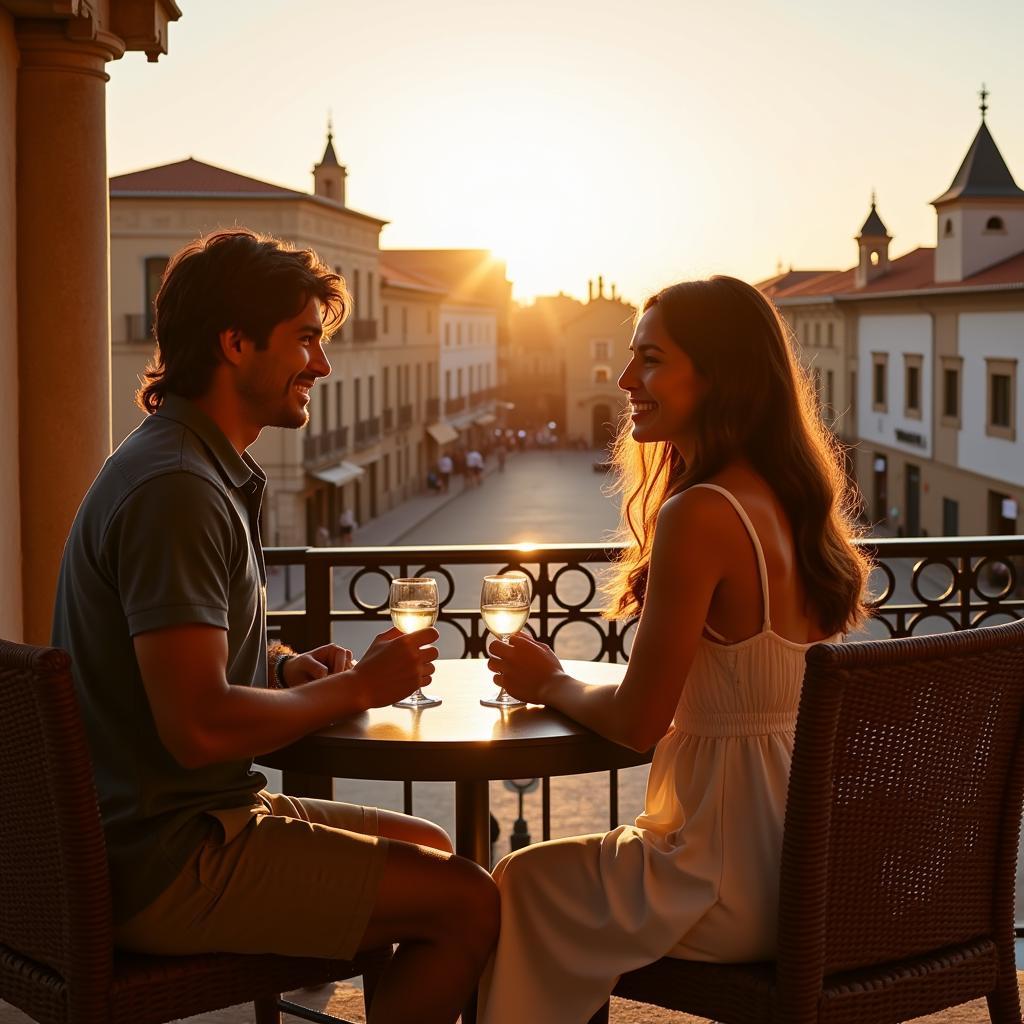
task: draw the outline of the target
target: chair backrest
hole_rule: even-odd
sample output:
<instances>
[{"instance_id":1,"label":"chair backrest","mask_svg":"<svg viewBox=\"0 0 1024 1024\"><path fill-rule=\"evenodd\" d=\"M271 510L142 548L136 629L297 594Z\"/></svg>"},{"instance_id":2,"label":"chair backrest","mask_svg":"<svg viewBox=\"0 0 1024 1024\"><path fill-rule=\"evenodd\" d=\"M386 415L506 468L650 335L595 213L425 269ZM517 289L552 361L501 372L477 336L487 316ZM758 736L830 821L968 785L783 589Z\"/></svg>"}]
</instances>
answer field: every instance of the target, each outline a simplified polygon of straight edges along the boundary
<instances>
[{"instance_id":1,"label":"chair backrest","mask_svg":"<svg viewBox=\"0 0 1024 1024\"><path fill-rule=\"evenodd\" d=\"M981 937L1012 937L1014 875L1024 782L1024 620L1009 624L931 636L860 643L817 645L808 652L789 789L780 881L778 970L781 986L817 983L829 973L898 960Z\"/></svg>"},{"instance_id":2,"label":"chair backrest","mask_svg":"<svg viewBox=\"0 0 1024 1024\"><path fill-rule=\"evenodd\" d=\"M69 1001L74 1004L105 997L111 980L113 932L108 868L90 755L66 652L57 649L33 647L0 640L0 779L4 780L0 803L0 945L52 969L66 981Z\"/></svg>"}]
</instances>

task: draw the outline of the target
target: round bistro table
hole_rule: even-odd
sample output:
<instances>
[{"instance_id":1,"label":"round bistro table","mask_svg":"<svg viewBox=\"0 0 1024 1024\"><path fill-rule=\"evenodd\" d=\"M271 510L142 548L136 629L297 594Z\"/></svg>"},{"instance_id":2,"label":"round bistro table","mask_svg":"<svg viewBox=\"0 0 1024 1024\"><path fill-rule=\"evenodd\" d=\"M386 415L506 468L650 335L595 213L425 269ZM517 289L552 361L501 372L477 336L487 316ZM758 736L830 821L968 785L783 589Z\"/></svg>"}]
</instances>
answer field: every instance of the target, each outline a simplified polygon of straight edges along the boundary
<instances>
[{"instance_id":1,"label":"round bistro table","mask_svg":"<svg viewBox=\"0 0 1024 1024\"><path fill-rule=\"evenodd\" d=\"M258 762L284 771L284 791L297 795L332 797L332 778L414 781L452 781L456 788L455 851L489 869L490 860L489 780L569 775L623 768L647 763L651 757L606 740L558 712L539 705L502 709L481 706L479 700L494 693L492 678L483 660L452 659L436 661L436 672L426 692L443 698L440 706L414 710L391 707L370 710L308 736L276 752L260 757ZM626 666L603 662L565 661L562 667L573 677L593 683L615 684L621 680Z\"/></svg>"}]
</instances>

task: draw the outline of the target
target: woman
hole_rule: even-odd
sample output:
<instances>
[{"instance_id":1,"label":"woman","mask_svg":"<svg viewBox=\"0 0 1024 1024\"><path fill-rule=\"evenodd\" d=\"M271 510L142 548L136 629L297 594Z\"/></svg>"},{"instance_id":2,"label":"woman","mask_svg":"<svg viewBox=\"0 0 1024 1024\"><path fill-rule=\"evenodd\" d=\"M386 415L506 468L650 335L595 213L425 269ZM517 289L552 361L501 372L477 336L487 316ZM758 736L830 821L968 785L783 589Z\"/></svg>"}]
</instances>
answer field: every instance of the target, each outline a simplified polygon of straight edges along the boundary
<instances>
[{"instance_id":1,"label":"woman","mask_svg":"<svg viewBox=\"0 0 1024 1024\"><path fill-rule=\"evenodd\" d=\"M494 680L520 699L552 706L608 738L641 751L656 745L644 811L634 824L600 834L542 843L505 858L493 871L502 893L502 936L481 988L482 1024L528 1019L533 1024L585 1022L604 1003L619 975L666 955L717 962L761 960L774 956L779 859L795 721L807 647L838 636L861 620L868 564L853 546L852 502L835 443L820 421L814 396L794 357L781 316L757 290L729 277L670 286L647 301L633 337L630 360L618 382L630 399L631 418L623 424L613 452L623 495L623 526L633 538L611 584L612 617L640 615L627 673L619 686L592 686L568 677L549 648L522 635L490 647Z\"/></svg>"}]
</instances>

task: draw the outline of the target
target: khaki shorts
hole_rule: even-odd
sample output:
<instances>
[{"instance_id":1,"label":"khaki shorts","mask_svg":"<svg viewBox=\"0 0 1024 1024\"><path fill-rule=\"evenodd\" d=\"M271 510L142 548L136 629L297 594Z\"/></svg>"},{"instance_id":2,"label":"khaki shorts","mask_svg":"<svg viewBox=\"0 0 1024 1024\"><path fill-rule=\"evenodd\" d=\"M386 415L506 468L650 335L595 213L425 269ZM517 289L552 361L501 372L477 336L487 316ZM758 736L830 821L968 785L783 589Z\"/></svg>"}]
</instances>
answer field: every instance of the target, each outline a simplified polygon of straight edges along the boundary
<instances>
[{"instance_id":1,"label":"khaki shorts","mask_svg":"<svg viewBox=\"0 0 1024 1024\"><path fill-rule=\"evenodd\" d=\"M181 955L203 952L265 953L350 959L357 951L373 910L387 854L388 840L380 836L376 808L263 792L250 820L233 837L217 826L191 857L178 877L153 903L115 929L115 944L128 951L166 955Z\"/></svg>"}]
</instances>

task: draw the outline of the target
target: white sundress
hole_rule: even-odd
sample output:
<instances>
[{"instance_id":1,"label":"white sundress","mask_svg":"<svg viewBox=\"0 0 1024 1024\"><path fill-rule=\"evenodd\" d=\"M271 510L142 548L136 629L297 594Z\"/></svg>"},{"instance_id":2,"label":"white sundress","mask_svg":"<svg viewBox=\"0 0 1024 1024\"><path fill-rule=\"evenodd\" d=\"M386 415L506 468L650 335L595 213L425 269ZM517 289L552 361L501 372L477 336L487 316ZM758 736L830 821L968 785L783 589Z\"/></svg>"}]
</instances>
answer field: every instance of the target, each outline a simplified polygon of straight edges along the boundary
<instances>
[{"instance_id":1,"label":"white sundress","mask_svg":"<svg viewBox=\"0 0 1024 1024\"><path fill-rule=\"evenodd\" d=\"M737 498L719 485L697 484L723 494L743 521L756 551L764 610L762 629L757 635L733 644L702 637L668 732L657 744L651 765L644 811L635 822L605 833L568 838L534 845L504 858L493 871L501 893L501 931L495 954L480 983L479 1024L585 1024L606 1000L620 975L665 956L716 962L771 960L775 953L779 864L795 725L808 645L790 641L772 631L765 559L757 533Z\"/></svg>"}]
</instances>

